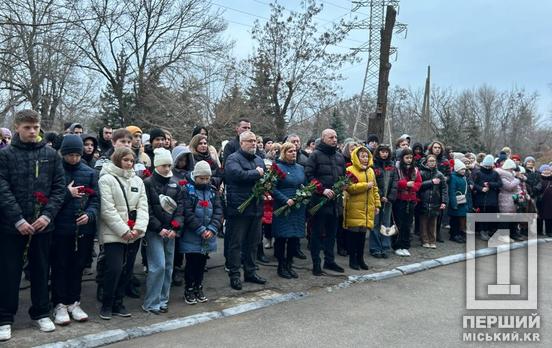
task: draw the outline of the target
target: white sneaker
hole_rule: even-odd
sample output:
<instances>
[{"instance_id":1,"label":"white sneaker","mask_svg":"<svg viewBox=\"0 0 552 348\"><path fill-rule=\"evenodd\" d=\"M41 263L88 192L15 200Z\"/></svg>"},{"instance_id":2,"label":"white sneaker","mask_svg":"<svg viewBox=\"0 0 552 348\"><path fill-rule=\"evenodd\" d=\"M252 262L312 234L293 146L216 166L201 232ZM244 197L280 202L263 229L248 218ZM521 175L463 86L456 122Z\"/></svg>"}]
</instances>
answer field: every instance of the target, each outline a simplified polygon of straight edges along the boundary
<instances>
[{"instance_id":1,"label":"white sneaker","mask_svg":"<svg viewBox=\"0 0 552 348\"><path fill-rule=\"evenodd\" d=\"M75 303L67 307L67 309L69 313L73 319L74 320L78 322L83 322L88 320L88 315L82 310L80 306L80 302L75 302Z\"/></svg>"},{"instance_id":2,"label":"white sneaker","mask_svg":"<svg viewBox=\"0 0 552 348\"><path fill-rule=\"evenodd\" d=\"M403 250L403 255L401 255L407 257L411 256L410 252L406 249L401 249Z\"/></svg>"},{"instance_id":3,"label":"white sneaker","mask_svg":"<svg viewBox=\"0 0 552 348\"><path fill-rule=\"evenodd\" d=\"M514 241L508 236L499 236L498 238L498 242L499 241L503 243L513 243Z\"/></svg>"},{"instance_id":4,"label":"white sneaker","mask_svg":"<svg viewBox=\"0 0 552 348\"><path fill-rule=\"evenodd\" d=\"M71 321L68 312L67 306L60 303L60 304L56 305L55 309L54 310L54 323L62 326L70 324Z\"/></svg>"},{"instance_id":5,"label":"white sneaker","mask_svg":"<svg viewBox=\"0 0 552 348\"><path fill-rule=\"evenodd\" d=\"M395 249L395 254L399 256L404 256L403 251L403 249L397 249L396 251Z\"/></svg>"},{"instance_id":6,"label":"white sneaker","mask_svg":"<svg viewBox=\"0 0 552 348\"><path fill-rule=\"evenodd\" d=\"M437 248L437 245L435 244L430 244L430 248L435 249Z\"/></svg>"},{"instance_id":7,"label":"white sneaker","mask_svg":"<svg viewBox=\"0 0 552 348\"><path fill-rule=\"evenodd\" d=\"M430 248L431 247L429 243L423 243L422 247L426 248Z\"/></svg>"},{"instance_id":8,"label":"white sneaker","mask_svg":"<svg viewBox=\"0 0 552 348\"><path fill-rule=\"evenodd\" d=\"M39 327L40 331L45 332L51 332L55 331L55 326L51 319L49 318L44 318L40 319L35 321L35 322L38 327Z\"/></svg>"},{"instance_id":9,"label":"white sneaker","mask_svg":"<svg viewBox=\"0 0 552 348\"><path fill-rule=\"evenodd\" d=\"M1 326L0 327L0 342L2 341L6 341L11 339L11 325L3 325Z\"/></svg>"}]
</instances>

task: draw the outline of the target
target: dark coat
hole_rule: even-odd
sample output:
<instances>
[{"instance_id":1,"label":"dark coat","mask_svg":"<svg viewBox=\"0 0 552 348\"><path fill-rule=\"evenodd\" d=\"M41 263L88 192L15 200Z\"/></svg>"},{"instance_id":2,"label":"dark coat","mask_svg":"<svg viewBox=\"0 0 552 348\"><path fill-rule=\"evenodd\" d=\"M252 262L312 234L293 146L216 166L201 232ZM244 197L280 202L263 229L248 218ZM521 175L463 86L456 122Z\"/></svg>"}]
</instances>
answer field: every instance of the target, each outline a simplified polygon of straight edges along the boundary
<instances>
[{"instance_id":1,"label":"dark coat","mask_svg":"<svg viewBox=\"0 0 552 348\"><path fill-rule=\"evenodd\" d=\"M87 214L89 218L88 224L79 226L79 234L95 235L96 231L96 222L99 212L100 204L98 182L98 175L96 171L84 164L83 161L73 166L63 161L63 166L65 170L65 181L67 184L74 182L73 186L83 186L94 190L95 194L93 195L80 198L74 198L67 188L65 191L65 199L55 219L55 227L54 234L67 236L75 234L77 217L83 212Z\"/></svg>"},{"instance_id":2,"label":"dark coat","mask_svg":"<svg viewBox=\"0 0 552 348\"><path fill-rule=\"evenodd\" d=\"M182 204L184 208L185 227L179 243L180 251L184 253L200 253L204 254L216 251L217 245L217 234L222 227L223 211L222 203L217 189L213 186L209 186L203 189L197 188L192 181L185 186ZM214 233L213 237L207 240L203 239L201 236L207 229Z\"/></svg>"},{"instance_id":3,"label":"dark coat","mask_svg":"<svg viewBox=\"0 0 552 348\"><path fill-rule=\"evenodd\" d=\"M454 171L449 178L449 204L448 215L450 216L465 217L472 209L472 203L471 192L468 186L467 178L459 175ZM457 193L466 194L467 196L467 203L463 204L458 204L456 196Z\"/></svg>"},{"instance_id":4,"label":"dark coat","mask_svg":"<svg viewBox=\"0 0 552 348\"><path fill-rule=\"evenodd\" d=\"M309 182L314 179L316 179L323 185L324 189L331 189L340 176L345 175L345 160L343 155L337 151L337 149L324 143L320 143L309 157L305 170L306 177ZM337 200L334 199L325 204L318 212L318 214L330 214L337 215L340 209L337 203ZM315 192L309 206L313 206L319 203L323 196Z\"/></svg>"},{"instance_id":5,"label":"dark coat","mask_svg":"<svg viewBox=\"0 0 552 348\"><path fill-rule=\"evenodd\" d=\"M540 175L537 171L533 171L528 169L526 169L526 174L525 174L527 178L526 185L527 191L528 193L533 199L536 198L536 194L535 190L537 186L540 181Z\"/></svg>"},{"instance_id":6,"label":"dark coat","mask_svg":"<svg viewBox=\"0 0 552 348\"><path fill-rule=\"evenodd\" d=\"M260 167L266 170L263 160L257 156L247 153L241 149L227 157L225 165L224 172L224 179L226 190L226 210L225 215L229 217L239 215L244 216L261 217L263 213L263 199L253 201L241 215L237 209L240 205L247 200L252 193L252 189L261 176L255 168Z\"/></svg>"},{"instance_id":7,"label":"dark coat","mask_svg":"<svg viewBox=\"0 0 552 348\"><path fill-rule=\"evenodd\" d=\"M552 177L545 177L541 175L540 180L535 189L535 192L537 196L537 202L539 217L543 219L552 219Z\"/></svg>"},{"instance_id":8,"label":"dark coat","mask_svg":"<svg viewBox=\"0 0 552 348\"><path fill-rule=\"evenodd\" d=\"M49 218L51 222L43 232L51 232L54 228L54 220L65 198L66 188L62 159L55 150L50 147L43 141L39 143L22 143L17 133L12 140L11 145L0 150L0 230L7 233L19 233L15 225L24 218L29 224L33 222L35 214L36 200L33 194L40 191L48 197L48 203L41 209L40 214Z\"/></svg>"},{"instance_id":9,"label":"dark coat","mask_svg":"<svg viewBox=\"0 0 552 348\"><path fill-rule=\"evenodd\" d=\"M386 197L389 202L393 202L396 198L397 194L397 188L398 176L396 168L392 159L384 160L379 158L376 150L376 154L374 160L374 171L376 179L378 186L379 194L381 198Z\"/></svg>"},{"instance_id":10,"label":"dark coat","mask_svg":"<svg viewBox=\"0 0 552 348\"><path fill-rule=\"evenodd\" d=\"M285 205L290 198L294 197L296 192L302 185L306 184L306 180L303 166L297 163L291 164L279 161L277 163L281 170L286 173L286 177L282 180L278 180L276 187L273 192L275 210ZM293 208L288 215L273 216L272 223L272 233L275 238L279 238L304 237L305 231L305 213L306 207L304 206L297 209Z\"/></svg>"},{"instance_id":11,"label":"dark coat","mask_svg":"<svg viewBox=\"0 0 552 348\"><path fill-rule=\"evenodd\" d=\"M302 150L297 153L297 163L304 167L306 166L309 156L309 154L305 152L307 151Z\"/></svg>"},{"instance_id":12,"label":"dark coat","mask_svg":"<svg viewBox=\"0 0 552 348\"><path fill-rule=\"evenodd\" d=\"M472 174L471 178L473 182L473 203L475 207L498 207L498 198L499 192L503 184L499 175L494 169L488 169L484 167L481 167ZM489 191L483 193L484 184L486 181L489 185Z\"/></svg>"},{"instance_id":13,"label":"dark coat","mask_svg":"<svg viewBox=\"0 0 552 348\"><path fill-rule=\"evenodd\" d=\"M229 156L234 153L241 149L240 148L239 136L238 136L234 138L228 141L228 142L224 148L223 152L222 161L224 167Z\"/></svg>"},{"instance_id":14,"label":"dark coat","mask_svg":"<svg viewBox=\"0 0 552 348\"><path fill-rule=\"evenodd\" d=\"M148 202L149 220L146 233L153 233L158 234L162 229L173 230L180 236L184 223L184 217L183 215L184 209L181 203L183 199L183 190L177 183L169 178L164 178L154 171L153 175L144 180L145 188ZM176 208L172 214L163 209L161 205L160 198L160 194L172 198L177 205ZM180 228L175 228L171 223L174 220Z\"/></svg>"},{"instance_id":15,"label":"dark coat","mask_svg":"<svg viewBox=\"0 0 552 348\"><path fill-rule=\"evenodd\" d=\"M435 168L431 169L422 164L420 168L421 170L422 184L420 189L418 192L418 196L420 200L417 207L418 211L423 215L432 216L438 216L440 212L439 208L441 204L448 204L448 189L445 176ZM440 179L440 183L436 186L432 180L436 178Z\"/></svg>"}]
</instances>

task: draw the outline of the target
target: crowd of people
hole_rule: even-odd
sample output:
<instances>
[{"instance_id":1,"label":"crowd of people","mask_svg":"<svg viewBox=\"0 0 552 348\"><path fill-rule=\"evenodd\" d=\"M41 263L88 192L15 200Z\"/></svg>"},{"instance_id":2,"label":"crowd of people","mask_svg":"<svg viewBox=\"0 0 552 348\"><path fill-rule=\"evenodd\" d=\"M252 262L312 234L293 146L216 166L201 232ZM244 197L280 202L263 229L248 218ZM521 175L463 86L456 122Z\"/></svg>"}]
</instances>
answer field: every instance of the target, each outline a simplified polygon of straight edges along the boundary
<instances>
[{"instance_id":1,"label":"crowd of people","mask_svg":"<svg viewBox=\"0 0 552 348\"><path fill-rule=\"evenodd\" d=\"M369 255L375 258L408 257L413 240L432 250L445 239L444 232L448 229L450 241L465 243L467 213L493 213L538 212L539 233L552 236L552 167L548 164L537 165L535 158L528 156L523 159L506 147L496 155L454 152L439 141L411 144L411 137L403 134L394 145L380 143L375 134L363 141L351 138L340 143L335 130L325 129L318 139L311 139L303 146L299 136L291 134L280 142L254 134L250 120L240 119L235 126L236 137L224 142L218 151L210 142L207 128L198 125L187 143L175 141L169 131L157 128L144 132L137 125L115 130L105 125L96 136L86 133L80 123L67 124L61 134L41 131L39 114L32 110L22 110L16 113L13 132L2 127L0 141L0 276L4 280L0 292L0 341L8 340L17 310L22 272L30 280L31 292L30 316L44 333L54 331L57 325L86 321L89 317L80 305L82 276L89 273L96 258L97 297L102 304L99 316L107 321L114 316L131 317L124 304L125 296L140 297L139 282L132 274L139 251L147 274L141 310L157 315L168 312L171 287L184 285L184 302L191 305L209 301L203 290L204 274L210 253L216 252L218 239L223 239L225 263L231 289L242 290L242 282L261 284L268 282L258 272L257 262L268 262L264 250L273 248L278 264L277 275L288 280L300 277L293 267L294 258L307 259L300 240L307 237L313 276L323 276L328 271L343 273L345 268L336 263L335 253L349 257L349 268L367 270L365 247L368 239ZM482 240L489 240L499 227L510 229L510 237L505 241L525 239L527 227L516 223L507 224L477 223L476 230ZM244 207L260 180L277 167L281 173L270 190ZM310 184L317 186L306 204L296 194ZM339 192L336 184L345 177L352 178ZM289 208L286 214L273 214L285 207Z\"/></svg>"}]
</instances>

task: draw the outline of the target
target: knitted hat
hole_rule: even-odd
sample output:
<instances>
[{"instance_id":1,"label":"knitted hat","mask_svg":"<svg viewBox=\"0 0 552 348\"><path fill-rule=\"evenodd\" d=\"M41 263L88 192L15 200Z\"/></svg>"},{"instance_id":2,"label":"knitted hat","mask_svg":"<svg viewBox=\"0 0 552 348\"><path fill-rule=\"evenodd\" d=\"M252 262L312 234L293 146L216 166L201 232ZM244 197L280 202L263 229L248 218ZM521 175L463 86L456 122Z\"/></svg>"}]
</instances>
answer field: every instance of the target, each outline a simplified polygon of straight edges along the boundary
<instances>
[{"instance_id":1,"label":"knitted hat","mask_svg":"<svg viewBox=\"0 0 552 348\"><path fill-rule=\"evenodd\" d=\"M0 128L1 130L2 136L5 137L12 137L12 134L10 130L6 128Z\"/></svg>"},{"instance_id":2,"label":"knitted hat","mask_svg":"<svg viewBox=\"0 0 552 348\"><path fill-rule=\"evenodd\" d=\"M516 169L517 166L513 160L509 159L507 159L502 166L502 169L508 170L511 169Z\"/></svg>"},{"instance_id":3,"label":"knitted hat","mask_svg":"<svg viewBox=\"0 0 552 348\"><path fill-rule=\"evenodd\" d=\"M172 165L172 157L170 151L167 150L163 148L158 148L154 150L154 165L155 167L163 165Z\"/></svg>"},{"instance_id":4,"label":"knitted hat","mask_svg":"<svg viewBox=\"0 0 552 348\"><path fill-rule=\"evenodd\" d=\"M513 154L511 157L512 160L516 160L521 161L521 156L518 154Z\"/></svg>"},{"instance_id":5,"label":"knitted hat","mask_svg":"<svg viewBox=\"0 0 552 348\"><path fill-rule=\"evenodd\" d=\"M497 162L502 162L509 158L508 157L507 153L503 151L501 151L498 156Z\"/></svg>"},{"instance_id":6,"label":"knitted hat","mask_svg":"<svg viewBox=\"0 0 552 348\"><path fill-rule=\"evenodd\" d=\"M525 166L529 160L530 161L536 162L536 159L534 157L530 156L529 156L525 158L523 163L524 163Z\"/></svg>"},{"instance_id":7,"label":"knitted hat","mask_svg":"<svg viewBox=\"0 0 552 348\"><path fill-rule=\"evenodd\" d=\"M82 156L83 152L83 142L80 136L78 135L69 134L64 136L61 144L60 151L61 155L64 156L70 154L76 153Z\"/></svg>"},{"instance_id":8,"label":"knitted hat","mask_svg":"<svg viewBox=\"0 0 552 348\"><path fill-rule=\"evenodd\" d=\"M464 163L460 160L455 160L454 163L454 171L457 172L462 171L460 170L466 169L466 167Z\"/></svg>"},{"instance_id":9,"label":"knitted hat","mask_svg":"<svg viewBox=\"0 0 552 348\"><path fill-rule=\"evenodd\" d=\"M547 164L544 164L540 166L538 170L541 173L545 171L546 170L550 170L552 168L551 166Z\"/></svg>"},{"instance_id":10,"label":"knitted hat","mask_svg":"<svg viewBox=\"0 0 552 348\"><path fill-rule=\"evenodd\" d=\"M153 128L155 129L150 130L149 134L150 136L150 141L152 141L157 138L161 138L165 139L165 132L162 130L158 128Z\"/></svg>"},{"instance_id":11,"label":"knitted hat","mask_svg":"<svg viewBox=\"0 0 552 348\"><path fill-rule=\"evenodd\" d=\"M126 128L131 134L134 138L134 135L138 133L143 134L142 130L139 127L135 126L127 126Z\"/></svg>"},{"instance_id":12,"label":"knitted hat","mask_svg":"<svg viewBox=\"0 0 552 348\"><path fill-rule=\"evenodd\" d=\"M379 143L379 139L376 134L371 134L369 135L368 135L366 143L369 144L371 142L375 142Z\"/></svg>"},{"instance_id":13,"label":"knitted hat","mask_svg":"<svg viewBox=\"0 0 552 348\"><path fill-rule=\"evenodd\" d=\"M210 166L206 161L199 161L195 166L193 171L192 173L192 177L194 178L198 176L211 176L212 174Z\"/></svg>"},{"instance_id":14,"label":"knitted hat","mask_svg":"<svg viewBox=\"0 0 552 348\"><path fill-rule=\"evenodd\" d=\"M488 156L487 154L481 163L481 166L489 167L493 167L492 166L494 162L494 158L493 156L489 154Z\"/></svg>"}]
</instances>

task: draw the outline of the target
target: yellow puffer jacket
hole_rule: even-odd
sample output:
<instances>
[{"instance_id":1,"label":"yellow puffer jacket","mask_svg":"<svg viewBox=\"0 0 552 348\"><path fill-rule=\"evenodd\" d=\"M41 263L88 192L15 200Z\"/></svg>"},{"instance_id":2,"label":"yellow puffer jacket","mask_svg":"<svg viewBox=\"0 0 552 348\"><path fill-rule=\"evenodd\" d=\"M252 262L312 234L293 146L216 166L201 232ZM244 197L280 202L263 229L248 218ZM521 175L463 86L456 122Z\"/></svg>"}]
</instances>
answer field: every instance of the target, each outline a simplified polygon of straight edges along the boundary
<instances>
[{"instance_id":1,"label":"yellow puffer jacket","mask_svg":"<svg viewBox=\"0 0 552 348\"><path fill-rule=\"evenodd\" d=\"M352 160L352 165L347 168L347 171L355 175L359 182L349 186L344 195L344 212L343 227L347 229L355 227L365 227L373 230L375 217L375 210L381 206L380 198L377 184L375 174L372 168L373 164L373 158L369 150L369 164L367 169L363 169L358 158L358 151L360 147L354 149L351 156ZM367 187L369 182L374 183L371 188Z\"/></svg>"}]
</instances>

